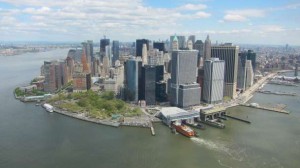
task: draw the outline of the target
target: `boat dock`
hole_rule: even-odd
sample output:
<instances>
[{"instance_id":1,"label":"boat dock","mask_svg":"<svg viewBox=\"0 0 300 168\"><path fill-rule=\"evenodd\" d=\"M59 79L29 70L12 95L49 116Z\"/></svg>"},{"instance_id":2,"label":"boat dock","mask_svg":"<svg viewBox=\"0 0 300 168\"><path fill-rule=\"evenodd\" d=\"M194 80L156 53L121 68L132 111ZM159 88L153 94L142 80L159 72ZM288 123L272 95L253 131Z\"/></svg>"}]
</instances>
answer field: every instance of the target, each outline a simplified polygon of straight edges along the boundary
<instances>
[{"instance_id":1,"label":"boat dock","mask_svg":"<svg viewBox=\"0 0 300 168\"><path fill-rule=\"evenodd\" d=\"M255 106L248 104L240 104L240 106L243 106L253 108L260 109L273 112L281 113L285 114L289 114L290 113L282 108L276 107L278 108L274 107L273 108L271 107Z\"/></svg>"},{"instance_id":2,"label":"boat dock","mask_svg":"<svg viewBox=\"0 0 300 168\"><path fill-rule=\"evenodd\" d=\"M150 127L151 133L154 137L155 135L155 131L153 126L151 122L150 123Z\"/></svg>"}]
</instances>

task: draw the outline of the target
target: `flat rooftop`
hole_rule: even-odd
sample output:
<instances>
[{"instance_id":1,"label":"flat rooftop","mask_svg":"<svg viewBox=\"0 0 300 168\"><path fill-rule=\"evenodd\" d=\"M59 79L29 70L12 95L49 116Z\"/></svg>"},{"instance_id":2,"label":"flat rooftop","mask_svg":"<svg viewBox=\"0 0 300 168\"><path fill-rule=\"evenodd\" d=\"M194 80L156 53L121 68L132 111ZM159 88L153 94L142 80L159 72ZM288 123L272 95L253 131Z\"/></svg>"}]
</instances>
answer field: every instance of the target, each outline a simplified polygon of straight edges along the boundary
<instances>
[{"instance_id":1,"label":"flat rooftop","mask_svg":"<svg viewBox=\"0 0 300 168\"><path fill-rule=\"evenodd\" d=\"M179 107L165 107L160 110L160 111L163 116L168 117L166 116L171 116L182 113L188 113L186 110L178 108Z\"/></svg>"}]
</instances>

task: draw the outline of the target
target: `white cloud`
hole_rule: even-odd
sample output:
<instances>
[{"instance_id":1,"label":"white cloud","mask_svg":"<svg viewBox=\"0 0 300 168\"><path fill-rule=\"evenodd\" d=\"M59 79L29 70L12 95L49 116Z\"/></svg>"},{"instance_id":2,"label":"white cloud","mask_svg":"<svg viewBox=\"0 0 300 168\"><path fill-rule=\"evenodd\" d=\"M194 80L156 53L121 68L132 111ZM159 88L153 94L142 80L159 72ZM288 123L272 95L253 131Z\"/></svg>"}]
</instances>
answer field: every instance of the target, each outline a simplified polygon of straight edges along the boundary
<instances>
[{"instance_id":1,"label":"white cloud","mask_svg":"<svg viewBox=\"0 0 300 168\"><path fill-rule=\"evenodd\" d=\"M187 4L185 5L184 5L178 8L178 9L183 10L203 10L207 8L207 6L203 4Z\"/></svg>"},{"instance_id":2,"label":"white cloud","mask_svg":"<svg viewBox=\"0 0 300 168\"><path fill-rule=\"evenodd\" d=\"M246 9L242 10L231 10L225 11L225 16L223 18L224 21L235 22L244 22L249 20L249 18L265 17L264 16L266 15L266 11L265 10L253 9Z\"/></svg>"},{"instance_id":3,"label":"white cloud","mask_svg":"<svg viewBox=\"0 0 300 168\"><path fill-rule=\"evenodd\" d=\"M198 12L195 14L195 18L207 18L211 16L211 14L210 13L202 12Z\"/></svg>"},{"instance_id":4,"label":"white cloud","mask_svg":"<svg viewBox=\"0 0 300 168\"><path fill-rule=\"evenodd\" d=\"M247 21L247 18L243 16L235 14L226 14L223 19L226 21L237 22L242 22Z\"/></svg>"},{"instance_id":5,"label":"white cloud","mask_svg":"<svg viewBox=\"0 0 300 168\"><path fill-rule=\"evenodd\" d=\"M286 28L285 30L282 26L276 25L262 25L258 27L261 31L262 33L277 32L282 32L286 30Z\"/></svg>"}]
</instances>

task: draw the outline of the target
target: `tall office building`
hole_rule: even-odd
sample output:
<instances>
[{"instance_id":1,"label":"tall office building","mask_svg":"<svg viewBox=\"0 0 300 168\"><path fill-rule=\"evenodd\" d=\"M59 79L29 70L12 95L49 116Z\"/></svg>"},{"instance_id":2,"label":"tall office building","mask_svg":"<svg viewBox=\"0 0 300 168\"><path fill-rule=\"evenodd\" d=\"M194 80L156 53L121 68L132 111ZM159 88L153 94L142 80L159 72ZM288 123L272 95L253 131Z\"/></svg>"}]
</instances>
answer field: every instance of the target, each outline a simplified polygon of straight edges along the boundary
<instances>
[{"instance_id":1,"label":"tall office building","mask_svg":"<svg viewBox=\"0 0 300 168\"><path fill-rule=\"evenodd\" d=\"M115 66L115 61L118 60L119 60L119 56L120 56L119 52L119 48L120 44L119 46L119 41L114 40L112 43L112 53L113 57L112 61L112 65Z\"/></svg>"},{"instance_id":2,"label":"tall office building","mask_svg":"<svg viewBox=\"0 0 300 168\"><path fill-rule=\"evenodd\" d=\"M247 50L249 51L243 51L239 53L239 56L242 56L242 62L244 66L246 62L246 60L251 60L254 73L256 70L256 53L255 53L251 50Z\"/></svg>"},{"instance_id":3,"label":"tall office building","mask_svg":"<svg viewBox=\"0 0 300 168\"><path fill-rule=\"evenodd\" d=\"M246 89L247 89L253 85L254 78L254 74L252 66L252 62L251 60L247 60L246 63L245 67L246 71L245 84Z\"/></svg>"},{"instance_id":4,"label":"tall office building","mask_svg":"<svg viewBox=\"0 0 300 168\"><path fill-rule=\"evenodd\" d=\"M200 102L200 98L201 94L200 91L200 87L198 83L196 83L197 71L197 53L199 53L195 50L178 50L172 52L171 75L170 84L168 84L170 88L169 89L169 93L170 101L171 105L182 107L187 107L193 105L199 104Z\"/></svg>"},{"instance_id":5,"label":"tall office building","mask_svg":"<svg viewBox=\"0 0 300 168\"><path fill-rule=\"evenodd\" d=\"M187 48L188 50L192 50L193 48L193 42L190 40L188 40L187 43Z\"/></svg>"},{"instance_id":6,"label":"tall office building","mask_svg":"<svg viewBox=\"0 0 300 168\"><path fill-rule=\"evenodd\" d=\"M102 38L100 41L100 60L102 63L103 60L104 55L105 57L105 52L106 46L110 45L110 39L106 39L105 35L103 40Z\"/></svg>"},{"instance_id":7,"label":"tall office building","mask_svg":"<svg viewBox=\"0 0 300 168\"><path fill-rule=\"evenodd\" d=\"M165 53L166 52L165 43L163 42L154 42L153 44L153 48L156 49L160 50L158 51L163 51Z\"/></svg>"},{"instance_id":8,"label":"tall office building","mask_svg":"<svg viewBox=\"0 0 300 168\"><path fill-rule=\"evenodd\" d=\"M133 101L138 101L139 99L139 91L141 87L139 83L140 83L142 74L141 76L142 61L140 57L130 57L125 63L125 82L124 80L125 86L125 91L124 95L126 100Z\"/></svg>"},{"instance_id":9,"label":"tall office building","mask_svg":"<svg viewBox=\"0 0 300 168\"><path fill-rule=\"evenodd\" d=\"M185 36L181 36L173 35L175 36L170 36L170 40L171 48L172 52L173 50L177 50L175 49L177 48L173 49L173 46L174 42L173 44L174 39L176 39L178 43L178 49L179 49L181 50L186 48L186 40Z\"/></svg>"},{"instance_id":10,"label":"tall office building","mask_svg":"<svg viewBox=\"0 0 300 168\"><path fill-rule=\"evenodd\" d=\"M154 66L148 65L144 65L142 68L142 76L141 89L142 87L141 94L141 99L145 100L147 105L155 105L156 100L155 99L156 74L156 67Z\"/></svg>"},{"instance_id":11,"label":"tall office building","mask_svg":"<svg viewBox=\"0 0 300 168\"><path fill-rule=\"evenodd\" d=\"M100 41L100 52L106 53L105 52L105 47L109 45L110 45L110 39L106 39L105 35L103 40L102 38Z\"/></svg>"},{"instance_id":12,"label":"tall office building","mask_svg":"<svg viewBox=\"0 0 300 168\"><path fill-rule=\"evenodd\" d=\"M239 48L238 46L234 46L230 43L226 43L226 44L218 46L212 46L211 49L211 57L216 58L218 58L225 61L225 68L224 83L225 81L224 90L224 96L230 97L231 98L235 98L236 96L237 80L238 60L238 54Z\"/></svg>"},{"instance_id":13,"label":"tall office building","mask_svg":"<svg viewBox=\"0 0 300 168\"><path fill-rule=\"evenodd\" d=\"M172 37L171 44L172 45L171 48L172 51L175 51L179 49L179 45L178 40L176 35L174 36L170 36Z\"/></svg>"},{"instance_id":14,"label":"tall office building","mask_svg":"<svg viewBox=\"0 0 300 168\"><path fill-rule=\"evenodd\" d=\"M193 45L194 45L196 40L196 36L194 35L190 35L188 38L188 40L191 40Z\"/></svg>"},{"instance_id":15,"label":"tall office building","mask_svg":"<svg viewBox=\"0 0 300 168\"><path fill-rule=\"evenodd\" d=\"M246 78L246 69L245 64L246 66L247 55L241 54L239 52L238 61L238 67L237 82L237 88L241 90L245 90L246 88L245 89L246 84L245 86Z\"/></svg>"},{"instance_id":16,"label":"tall office building","mask_svg":"<svg viewBox=\"0 0 300 168\"><path fill-rule=\"evenodd\" d=\"M204 55L204 42L203 44L202 40L197 40L194 44L194 49L197 50L198 50L198 55L197 59L198 67L200 67L201 61L200 63L201 59L200 60L201 56L203 59Z\"/></svg>"},{"instance_id":17,"label":"tall office building","mask_svg":"<svg viewBox=\"0 0 300 168\"><path fill-rule=\"evenodd\" d=\"M45 76L44 85L44 91L47 92L54 92L59 89L63 86L67 84L68 80L68 71L66 63L63 61L44 61L43 71Z\"/></svg>"},{"instance_id":18,"label":"tall office building","mask_svg":"<svg viewBox=\"0 0 300 168\"><path fill-rule=\"evenodd\" d=\"M204 62L206 59L210 59L211 57L211 41L209 37L209 36L208 34L204 44Z\"/></svg>"},{"instance_id":19,"label":"tall office building","mask_svg":"<svg viewBox=\"0 0 300 168\"><path fill-rule=\"evenodd\" d=\"M143 44L146 44L147 48L147 52L149 49L149 40L147 39L137 39L136 42L136 56L140 56L141 58L142 54Z\"/></svg>"},{"instance_id":20,"label":"tall office building","mask_svg":"<svg viewBox=\"0 0 300 168\"><path fill-rule=\"evenodd\" d=\"M87 59L85 49L83 48L81 59L81 62L83 66L83 73L90 73L89 64L88 66Z\"/></svg>"},{"instance_id":21,"label":"tall office building","mask_svg":"<svg viewBox=\"0 0 300 168\"><path fill-rule=\"evenodd\" d=\"M203 100L207 103L212 104L222 102L223 98L224 77L224 74L225 62L222 60L217 59L219 58L213 58L206 60L204 64L204 81L203 96Z\"/></svg>"},{"instance_id":22,"label":"tall office building","mask_svg":"<svg viewBox=\"0 0 300 168\"><path fill-rule=\"evenodd\" d=\"M148 52L147 45L145 44L143 44L142 51L142 64L144 65L148 64Z\"/></svg>"},{"instance_id":23,"label":"tall office building","mask_svg":"<svg viewBox=\"0 0 300 168\"><path fill-rule=\"evenodd\" d=\"M186 37L184 36L177 36L178 42L178 46L180 50L186 49Z\"/></svg>"}]
</instances>

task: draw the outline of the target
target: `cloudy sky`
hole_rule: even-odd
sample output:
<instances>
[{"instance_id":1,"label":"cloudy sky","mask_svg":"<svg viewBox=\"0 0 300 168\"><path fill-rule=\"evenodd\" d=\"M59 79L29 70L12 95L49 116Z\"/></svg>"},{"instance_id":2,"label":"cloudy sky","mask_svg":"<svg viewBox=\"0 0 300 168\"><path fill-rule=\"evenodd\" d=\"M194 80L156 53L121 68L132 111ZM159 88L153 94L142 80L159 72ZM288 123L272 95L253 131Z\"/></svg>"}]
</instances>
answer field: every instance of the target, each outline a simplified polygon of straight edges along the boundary
<instances>
[{"instance_id":1,"label":"cloudy sky","mask_svg":"<svg viewBox=\"0 0 300 168\"><path fill-rule=\"evenodd\" d=\"M205 39L206 35L210 34L212 41L255 44L281 44L300 45L300 0L0 0L0 41L81 41L89 39L97 41L105 35L111 39L117 39L121 41L134 41L138 38L147 38L152 40L167 39L173 34L182 35L186 35L195 34L197 39Z\"/></svg>"}]
</instances>

